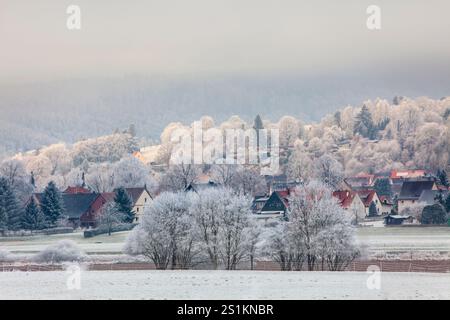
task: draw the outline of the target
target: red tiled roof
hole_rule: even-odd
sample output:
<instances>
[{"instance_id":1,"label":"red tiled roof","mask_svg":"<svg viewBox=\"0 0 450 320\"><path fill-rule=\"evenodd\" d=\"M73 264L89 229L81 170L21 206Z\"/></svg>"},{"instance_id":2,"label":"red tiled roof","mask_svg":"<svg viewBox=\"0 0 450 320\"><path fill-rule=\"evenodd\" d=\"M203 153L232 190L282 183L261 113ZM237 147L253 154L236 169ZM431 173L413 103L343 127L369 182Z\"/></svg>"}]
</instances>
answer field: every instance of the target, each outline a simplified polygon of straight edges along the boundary
<instances>
[{"instance_id":1,"label":"red tiled roof","mask_svg":"<svg viewBox=\"0 0 450 320\"><path fill-rule=\"evenodd\" d=\"M70 194L83 194L92 193L89 189L82 187L73 187L69 186L63 193Z\"/></svg>"},{"instance_id":2,"label":"red tiled roof","mask_svg":"<svg viewBox=\"0 0 450 320\"><path fill-rule=\"evenodd\" d=\"M344 190L345 191L334 191L333 194L334 197L337 198L340 204L343 208L348 208L352 204L354 199L356 195L356 193L352 191L348 191Z\"/></svg>"},{"instance_id":3,"label":"red tiled roof","mask_svg":"<svg viewBox=\"0 0 450 320\"><path fill-rule=\"evenodd\" d=\"M390 199L391 198L385 195L380 195L382 196L379 196L380 201L383 203L389 204L392 205L392 200Z\"/></svg>"},{"instance_id":4,"label":"red tiled roof","mask_svg":"<svg viewBox=\"0 0 450 320\"><path fill-rule=\"evenodd\" d=\"M374 197L376 193L374 190L358 190L357 192L362 201L366 207L369 207L372 202Z\"/></svg>"},{"instance_id":5,"label":"red tiled roof","mask_svg":"<svg viewBox=\"0 0 450 320\"><path fill-rule=\"evenodd\" d=\"M427 171L422 169L418 169L416 170L392 170L391 175L390 174L391 179L411 178L412 177L422 177L426 175Z\"/></svg>"}]
</instances>

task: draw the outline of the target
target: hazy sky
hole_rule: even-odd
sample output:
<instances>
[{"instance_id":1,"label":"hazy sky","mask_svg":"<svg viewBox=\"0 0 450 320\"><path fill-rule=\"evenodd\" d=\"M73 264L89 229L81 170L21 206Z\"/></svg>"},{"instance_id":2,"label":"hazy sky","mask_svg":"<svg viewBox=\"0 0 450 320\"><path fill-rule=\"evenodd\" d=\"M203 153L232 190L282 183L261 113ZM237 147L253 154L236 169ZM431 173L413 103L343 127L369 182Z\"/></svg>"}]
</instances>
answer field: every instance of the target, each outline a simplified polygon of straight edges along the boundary
<instances>
[{"instance_id":1,"label":"hazy sky","mask_svg":"<svg viewBox=\"0 0 450 320\"><path fill-rule=\"evenodd\" d=\"M449 73L450 60L450 1L446 0L275 0L138 0L129 1L109 0L0 0L0 82L52 80L64 77L114 76L134 73L153 74L192 74L292 72L301 74L356 73L365 70L416 69L439 75ZM382 30L372 32L366 28L366 8L372 4L380 5L382 12ZM70 32L66 27L66 9L71 3L81 7L82 30Z\"/></svg>"}]
</instances>

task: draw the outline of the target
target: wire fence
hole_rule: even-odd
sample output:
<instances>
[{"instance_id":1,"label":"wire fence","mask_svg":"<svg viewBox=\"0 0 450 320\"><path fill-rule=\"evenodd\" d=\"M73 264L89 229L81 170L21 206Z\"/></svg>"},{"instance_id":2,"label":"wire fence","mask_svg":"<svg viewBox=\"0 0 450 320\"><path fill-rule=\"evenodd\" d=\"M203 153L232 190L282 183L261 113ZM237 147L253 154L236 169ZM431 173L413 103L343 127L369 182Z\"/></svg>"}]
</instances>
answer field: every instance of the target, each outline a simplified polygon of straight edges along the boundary
<instances>
[{"instance_id":1,"label":"wire fence","mask_svg":"<svg viewBox=\"0 0 450 320\"><path fill-rule=\"evenodd\" d=\"M345 268L345 271L365 272L370 268L377 267L382 272L412 272L435 273L450 273L450 260L367 260L363 261L359 260L353 262ZM98 271L143 270L156 270L154 263L140 262L138 263L97 263L85 265L87 270ZM0 271L4 272L21 271L27 272L42 271L61 271L65 269L65 266L60 264L28 264L24 265L0 264ZM236 270L273 271L281 271L280 265L274 261L255 261L253 270L249 264L241 264L237 266ZM212 270L210 266L207 265L203 266L198 266L192 269L199 270ZM321 265L317 265L314 271L329 271L325 264L323 270ZM168 269L182 270L178 267L171 268L170 265ZM307 266L303 265L302 271L307 271Z\"/></svg>"}]
</instances>

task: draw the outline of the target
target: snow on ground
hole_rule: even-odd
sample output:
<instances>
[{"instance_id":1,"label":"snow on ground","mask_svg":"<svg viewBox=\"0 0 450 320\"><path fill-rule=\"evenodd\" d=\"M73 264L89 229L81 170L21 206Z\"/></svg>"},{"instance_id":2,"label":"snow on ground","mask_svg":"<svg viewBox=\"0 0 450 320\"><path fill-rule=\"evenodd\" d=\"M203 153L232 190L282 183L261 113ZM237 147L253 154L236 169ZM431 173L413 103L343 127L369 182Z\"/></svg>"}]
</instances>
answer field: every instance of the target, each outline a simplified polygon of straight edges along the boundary
<instances>
[{"instance_id":1,"label":"snow on ground","mask_svg":"<svg viewBox=\"0 0 450 320\"><path fill-rule=\"evenodd\" d=\"M85 271L81 273L81 290L68 290L66 282L69 276L65 271L53 271L51 272L0 272L0 299L189 299L327 299L450 299L450 274L392 273L381 273L381 290L368 289L367 282L370 274L357 272L288 272L244 271Z\"/></svg>"},{"instance_id":2,"label":"snow on ground","mask_svg":"<svg viewBox=\"0 0 450 320\"><path fill-rule=\"evenodd\" d=\"M357 237L362 246L368 251L370 257L384 258L429 259L448 259L450 256L450 227L391 227L385 228L363 227L357 229ZM84 238L82 232L46 236L45 235L10 239L0 238L0 250L6 250L16 254L22 255L33 254L39 252L49 245L56 243L63 239L69 239L75 241L83 251L92 256L101 257L121 256L124 243L129 231L114 233L110 236L106 235L101 235L91 238Z\"/></svg>"},{"instance_id":3,"label":"snow on ground","mask_svg":"<svg viewBox=\"0 0 450 320\"><path fill-rule=\"evenodd\" d=\"M422 252L426 251L431 252L450 252L450 227L386 227L384 228L359 228L357 235L360 243L366 246L371 252L392 252L409 251Z\"/></svg>"},{"instance_id":4,"label":"snow on ground","mask_svg":"<svg viewBox=\"0 0 450 320\"><path fill-rule=\"evenodd\" d=\"M14 253L35 253L41 251L49 245L54 244L63 239L67 239L75 241L82 250L89 254L93 254L97 253L102 254L112 253L116 254L120 254L129 231L125 231L114 233L110 236L105 234L90 238L84 238L83 233L79 232L68 234L48 235L44 235L28 237L9 239L4 238L0 240L0 249L4 249Z\"/></svg>"}]
</instances>

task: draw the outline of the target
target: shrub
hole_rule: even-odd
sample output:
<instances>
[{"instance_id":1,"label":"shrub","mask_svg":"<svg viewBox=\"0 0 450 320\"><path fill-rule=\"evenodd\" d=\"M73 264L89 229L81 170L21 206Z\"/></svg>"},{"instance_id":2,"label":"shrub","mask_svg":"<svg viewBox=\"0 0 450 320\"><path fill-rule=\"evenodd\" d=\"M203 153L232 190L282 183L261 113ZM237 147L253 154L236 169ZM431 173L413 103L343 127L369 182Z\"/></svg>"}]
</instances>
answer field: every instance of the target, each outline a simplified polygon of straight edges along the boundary
<instances>
[{"instance_id":1,"label":"shrub","mask_svg":"<svg viewBox=\"0 0 450 320\"><path fill-rule=\"evenodd\" d=\"M13 260L13 256L12 255L9 251L1 249L0 250L0 262L9 262Z\"/></svg>"},{"instance_id":2,"label":"shrub","mask_svg":"<svg viewBox=\"0 0 450 320\"><path fill-rule=\"evenodd\" d=\"M105 227L98 227L100 228L92 229L84 231L84 237L87 238L93 237L98 235L105 234L109 233L109 228ZM115 226L111 228L111 232L116 232L127 231L132 229L138 224L123 224L121 225Z\"/></svg>"},{"instance_id":3,"label":"shrub","mask_svg":"<svg viewBox=\"0 0 450 320\"><path fill-rule=\"evenodd\" d=\"M62 240L57 243L49 246L34 256L33 260L37 262L52 263L79 261L85 260L87 257L84 252L82 252L74 241L70 240Z\"/></svg>"},{"instance_id":4,"label":"shrub","mask_svg":"<svg viewBox=\"0 0 450 320\"><path fill-rule=\"evenodd\" d=\"M447 215L442 205L438 204L434 204L434 205L427 206L423 209L421 221L422 224L445 224L447 219Z\"/></svg>"}]
</instances>

